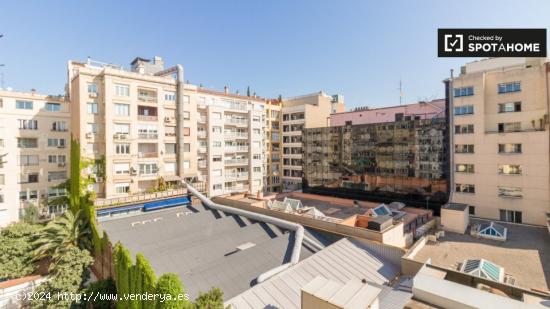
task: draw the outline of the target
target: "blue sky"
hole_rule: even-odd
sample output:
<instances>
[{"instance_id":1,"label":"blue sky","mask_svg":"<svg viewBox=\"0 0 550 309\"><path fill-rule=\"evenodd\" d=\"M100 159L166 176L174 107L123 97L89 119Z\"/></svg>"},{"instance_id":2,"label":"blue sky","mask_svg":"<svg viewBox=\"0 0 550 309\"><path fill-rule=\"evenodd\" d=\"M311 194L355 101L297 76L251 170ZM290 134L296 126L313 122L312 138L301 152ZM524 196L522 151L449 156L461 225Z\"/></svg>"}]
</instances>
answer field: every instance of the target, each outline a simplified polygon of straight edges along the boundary
<instances>
[{"instance_id":1,"label":"blue sky","mask_svg":"<svg viewBox=\"0 0 550 309\"><path fill-rule=\"evenodd\" d=\"M5 35L0 40L0 63L7 65L0 69L4 73L5 85L21 91L27 91L34 87L39 93L62 94L66 80L66 65L68 59L85 60L88 55L94 59L128 66L135 56L149 57L160 55L169 64L181 63L190 82L221 90L225 84L233 91L238 89L243 93L248 85L260 95L269 97L298 95L320 91L343 94L348 108L367 105L373 107L399 104L399 79L403 81L404 102L443 96L443 79L448 77L450 68L457 69L470 58L437 58L437 28L449 27L464 28L491 27L550 28L550 1L471 1L292 1L242 1L0 1L0 33Z\"/></svg>"}]
</instances>

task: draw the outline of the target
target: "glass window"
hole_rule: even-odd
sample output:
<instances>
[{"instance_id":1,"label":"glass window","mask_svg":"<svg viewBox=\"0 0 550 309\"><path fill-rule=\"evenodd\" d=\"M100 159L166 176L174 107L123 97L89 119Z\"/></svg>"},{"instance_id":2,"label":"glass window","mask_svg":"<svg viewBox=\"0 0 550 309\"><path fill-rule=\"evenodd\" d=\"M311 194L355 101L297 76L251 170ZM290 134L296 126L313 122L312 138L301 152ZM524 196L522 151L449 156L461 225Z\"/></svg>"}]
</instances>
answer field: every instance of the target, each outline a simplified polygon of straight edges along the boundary
<instances>
[{"instance_id":1,"label":"glass window","mask_svg":"<svg viewBox=\"0 0 550 309\"><path fill-rule=\"evenodd\" d=\"M498 187L498 195L499 197L510 198L521 198L523 197L522 190L521 188L517 187Z\"/></svg>"},{"instance_id":2,"label":"glass window","mask_svg":"<svg viewBox=\"0 0 550 309\"><path fill-rule=\"evenodd\" d=\"M30 130L37 130L38 128L38 122L37 120L33 120L19 119L19 129Z\"/></svg>"},{"instance_id":3,"label":"glass window","mask_svg":"<svg viewBox=\"0 0 550 309\"><path fill-rule=\"evenodd\" d=\"M190 161L186 160L184 161L183 162L183 168L185 169L189 169L190 167Z\"/></svg>"},{"instance_id":4,"label":"glass window","mask_svg":"<svg viewBox=\"0 0 550 309\"><path fill-rule=\"evenodd\" d=\"M212 143L212 147L221 147L222 143L221 145L221 141L213 141Z\"/></svg>"},{"instance_id":5,"label":"glass window","mask_svg":"<svg viewBox=\"0 0 550 309\"><path fill-rule=\"evenodd\" d=\"M498 150L500 154L515 154L522 153L522 144L499 144L498 146Z\"/></svg>"},{"instance_id":6,"label":"glass window","mask_svg":"<svg viewBox=\"0 0 550 309\"><path fill-rule=\"evenodd\" d=\"M499 174L506 175L521 175L522 173L522 169L521 165L503 164L505 165L500 165L498 166L498 170Z\"/></svg>"},{"instance_id":7,"label":"glass window","mask_svg":"<svg viewBox=\"0 0 550 309\"><path fill-rule=\"evenodd\" d=\"M32 110L33 108L33 102L31 101L25 101L17 100L16 103L16 109L21 109Z\"/></svg>"},{"instance_id":8,"label":"glass window","mask_svg":"<svg viewBox=\"0 0 550 309\"><path fill-rule=\"evenodd\" d=\"M165 153L168 154L176 154L176 144L174 143L166 143L165 146Z\"/></svg>"},{"instance_id":9,"label":"glass window","mask_svg":"<svg viewBox=\"0 0 550 309\"><path fill-rule=\"evenodd\" d=\"M190 152L190 144L188 143L184 143L183 146L184 149L182 150L185 152Z\"/></svg>"},{"instance_id":10,"label":"glass window","mask_svg":"<svg viewBox=\"0 0 550 309\"><path fill-rule=\"evenodd\" d=\"M473 124L469 124L467 125L455 125L455 134L469 134L474 133L474 126Z\"/></svg>"},{"instance_id":11,"label":"glass window","mask_svg":"<svg viewBox=\"0 0 550 309\"><path fill-rule=\"evenodd\" d=\"M130 184L128 183L116 183L115 186L115 190L117 194L122 194L129 193L130 189Z\"/></svg>"},{"instance_id":12,"label":"glass window","mask_svg":"<svg viewBox=\"0 0 550 309\"><path fill-rule=\"evenodd\" d=\"M498 105L498 112L501 113L516 112L520 112L521 110L521 102L512 102L510 103L503 103Z\"/></svg>"},{"instance_id":13,"label":"glass window","mask_svg":"<svg viewBox=\"0 0 550 309\"><path fill-rule=\"evenodd\" d=\"M129 95L129 87L128 85L120 84L115 84L115 95L117 96L121 96L128 97Z\"/></svg>"},{"instance_id":14,"label":"glass window","mask_svg":"<svg viewBox=\"0 0 550 309\"><path fill-rule=\"evenodd\" d=\"M462 106L459 106L454 108L454 112L455 116L461 115L465 115L474 114L474 109L473 105L466 105Z\"/></svg>"},{"instance_id":15,"label":"glass window","mask_svg":"<svg viewBox=\"0 0 550 309\"><path fill-rule=\"evenodd\" d=\"M458 182L455 186L455 192L464 193L471 193L471 194L475 193L475 186L472 184L458 184Z\"/></svg>"},{"instance_id":16,"label":"glass window","mask_svg":"<svg viewBox=\"0 0 550 309\"><path fill-rule=\"evenodd\" d=\"M87 123L86 129L86 133L96 134L98 132L98 128L97 123Z\"/></svg>"},{"instance_id":17,"label":"glass window","mask_svg":"<svg viewBox=\"0 0 550 309\"><path fill-rule=\"evenodd\" d=\"M190 112L186 111L184 111L183 114L183 119L185 120L189 120L190 118Z\"/></svg>"},{"instance_id":18,"label":"glass window","mask_svg":"<svg viewBox=\"0 0 550 309\"><path fill-rule=\"evenodd\" d=\"M130 144L115 144L115 153L118 154L130 154Z\"/></svg>"},{"instance_id":19,"label":"glass window","mask_svg":"<svg viewBox=\"0 0 550 309\"><path fill-rule=\"evenodd\" d=\"M168 101L176 101L176 93L174 92L165 92L165 100Z\"/></svg>"},{"instance_id":20,"label":"glass window","mask_svg":"<svg viewBox=\"0 0 550 309\"><path fill-rule=\"evenodd\" d=\"M96 93L96 94L98 93L97 86L96 84L92 83L88 83L87 87L88 93Z\"/></svg>"},{"instance_id":21,"label":"glass window","mask_svg":"<svg viewBox=\"0 0 550 309\"><path fill-rule=\"evenodd\" d=\"M48 181L63 180L67 179L67 176L66 171L57 171L55 172L48 172Z\"/></svg>"},{"instance_id":22,"label":"glass window","mask_svg":"<svg viewBox=\"0 0 550 309\"><path fill-rule=\"evenodd\" d=\"M18 143L18 148L37 148L38 146L38 139L36 138L19 138L17 139Z\"/></svg>"},{"instance_id":23,"label":"glass window","mask_svg":"<svg viewBox=\"0 0 550 309\"><path fill-rule=\"evenodd\" d=\"M217 169L212 171L212 176L216 177L217 176L222 176L222 171L221 169Z\"/></svg>"},{"instance_id":24,"label":"glass window","mask_svg":"<svg viewBox=\"0 0 550 309\"><path fill-rule=\"evenodd\" d=\"M456 172L467 173L474 173L474 165L472 164L456 164L455 166L455 170Z\"/></svg>"},{"instance_id":25,"label":"glass window","mask_svg":"<svg viewBox=\"0 0 550 309\"><path fill-rule=\"evenodd\" d=\"M115 163L114 166L114 170L115 174L121 175L124 174L129 174L130 172L130 163Z\"/></svg>"},{"instance_id":26,"label":"glass window","mask_svg":"<svg viewBox=\"0 0 550 309\"><path fill-rule=\"evenodd\" d=\"M118 116L126 117L130 115L130 111L129 113L130 108L128 104L125 104L115 103L115 114Z\"/></svg>"},{"instance_id":27,"label":"glass window","mask_svg":"<svg viewBox=\"0 0 550 309\"><path fill-rule=\"evenodd\" d=\"M509 123L499 123L498 126L498 132L502 133L509 132L517 132L521 131L521 122L511 122Z\"/></svg>"},{"instance_id":28,"label":"glass window","mask_svg":"<svg viewBox=\"0 0 550 309\"><path fill-rule=\"evenodd\" d=\"M474 95L474 88L472 87L463 87L461 88L455 88L453 92L454 93L454 97L470 96Z\"/></svg>"},{"instance_id":29,"label":"glass window","mask_svg":"<svg viewBox=\"0 0 550 309\"><path fill-rule=\"evenodd\" d=\"M45 108L46 111L57 112L59 112L61 109L61 105L58 103L46 103Z\"/></svg>"},{"instance_id":30,"label":"glass window","mask_svg":"<svg viewBox=\"0 0 550 309\"><path fill-rule=\"evenodd\" d=\"M455 153L474 153L474 145L472 144L456 144L455 147Z\"/></svg>"},{"instance_id":31,"label":"glass window","mask_svg":"<svg viewBox=\"0 0 550 309\"><path fill-rule=\"evenodd\" d=\"M94 102L88 102L87 105L87 113L90 114L98 114L98 104Z\"/></svg>"},{"instance_id":32,"label":"glass window","mask_svg":"<svg viewBox=\"0 0 550 309\"><path fill-rule=\"evenodd\" d=\"M174 162L166 162L165 165L165 172L171 173L175 173L176 171L176 163Z\"/></svg>"},{"instance_id":33,"label":"glass window","mask_svg":"<svg viewBox=\"0 0 550 309\"><path fill-rule=\"evenodd\" d=\"M517 82L503 83L498 85L498 92L499 94L513 92L517 92L521 91L521 84L518 80Z\"/></svg>"},{"instance_id":34,"label":"glass window","mask_svg":"<svg viewBox=\"0 0 550 309\"><path fill-rule=\"evenodd\" d=\"M118 134L129 134L130 130L130 126L129 124L125 124L115 123L115 133Z\"/></svg>"}]
</instances>

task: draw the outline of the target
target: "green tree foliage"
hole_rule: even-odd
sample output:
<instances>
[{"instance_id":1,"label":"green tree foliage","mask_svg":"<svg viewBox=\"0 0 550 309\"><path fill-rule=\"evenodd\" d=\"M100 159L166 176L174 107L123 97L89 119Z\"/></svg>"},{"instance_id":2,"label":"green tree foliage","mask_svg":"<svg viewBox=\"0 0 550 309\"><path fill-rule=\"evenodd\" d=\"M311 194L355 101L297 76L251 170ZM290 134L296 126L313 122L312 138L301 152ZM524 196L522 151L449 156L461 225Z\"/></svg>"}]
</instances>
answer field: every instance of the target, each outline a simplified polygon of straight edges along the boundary
<instances>
[{"instance_id":1,"label":"green tree foliage","mask_svg":"<svg viewBox=\"0 0 550 309\"><path fill-rule=\"evenodd\" d=\"M80 146L79 142L71 137L71 168L70 175L71 173L70 182L70 188L69 192L70 208L73 213L76 213L80 208L80 198L82 194L83 189L81 183L82 179L81 174L81 165L80 150Z\"/></svg>"},{"instance_id":2,"label":"green tree foliage","mask_svg":"<svg viewBox=\"0 0 550 309\"><path fill-rule=\"evenodd\" d=\"M13 224L5 228L0 231L0 281L17 278L30 275L35 271L36 267L33 263L33 257L32 252L35 248L31 240L32 240L35 234L40 230L40 226L20 222L22 223Z\"/></svg>"},{"instance_id":3,"label":"green tree foliage","mask_svg":"<svg viewBox=\"0 0 550 309\"><path fill-rule=\"evenodd\" d=\"M108 295L113 295L117 293L114 281L111 279L106 279L91 283L88 288L86 288L85 292L88 296L93 293L93 295L97 295L101 294ZM93 309L111 309L116 307L114 301L108 300L101 300L96 298L88 302L89 305L91 305Z\"/></svg>"},{"instance_id":4,"label":"green tree foliage","mask_svg":"<svg viewBox=\"0 0 550 309\"><path fill-rule=\"evenodd\" d=\"M40 235L32 242L36 248L33 253L36 261L47 257L51 257L52 263L54 268L65 253L72 248L86 249L90 248L89 237L90 230L86 220L84 220L84 215L82 211L77 211L76 215L69 211L54 220L49 222L41 231Z\"/></svg>"},{"instance_id":5,"label":"green tree foliage","mask_svg":"<svg viewBox=\"0 0 550 309\"><path fill-rule=\"evenodd\" d=\"M24 208L24 212L22 220L27 223L30 224L36 224L38 221L39 214L39 210L37 206L31 203L32 204L30 204Z\"/></svg>"},{"instance_id":6,"label":"green tree foliage","mask_svg":"<svg viewBox=\"0 0 550 309\"><path fill-rule=\"evenodd\" d=\"M126 295L130 293L130 274L132 267L132 259L129 250L127 249L118 242L115 247L115 257L116 283L117 291L119 296ZM121 300L117 301L117 308L128 309L126 308L131 308L129 300Z\"/></svg>"},{"instance_id":7,"label":"green tree foliage","mask_svg":"<svg viewBox=\"0 0 550 309\"><path fill-rule=\"evenodd\" d=\"M88 267L92 264L93 260L88 251L80 249L74 246L64 251L64 254L60 256L57 264L52 264L49 269L50 273L50 280L38 287L36 291L40 293L42 292L51 297L45 297L32 301L31 308L46 308L50 309L65 308L70 308L73 302L70 298L61 298L57 296L66 293L70 293L77 294L83 282Z\"/></svg>"},{"instance_id":8,"label":"green tree foliage","mask_svg":"<svg viewBox=\"0 0 550 309\"><path fill-rule=\"evenodd\" d=\"M184 293L183 286L179 278L176 274L170 273L165 273L158 279L156 293L163 295L171 294L170 299L167 299L163 302L157 301L156 309L176 309L189 308L189 301L184 299L182 296Z\"/></svg>"},{"instance_id":9,"label":"green tree foliage","mask_svg":"<svg viewBox=\"0 0 550 309\"><path fill-rule=\"evenodd\" d=\"M204 293L200 292L194 303L193 306L194 309L224 309L223 296L223 292L218 288L213 288L209 291Z\"/></svg>"},{"instance_id":10,"label":"green tree foliage","mask_svg":"<svg viewBox=\"0 0 550 309\"><path fill-rule=\"evenodd\" d=\"M248 86L247 89L247 94L246 94L249 98L251 95L250 86Z\"/></svg>"},{"instance_id":11,"label":"green tree foliage","mask_svg":"<svg viewBox=\"0 0 550 309\"><path fill-rule=\"evenodd\" d=\"M147 293L151 294L155 293L156 289L156 283L157 279L155 273L152 268L149 262L141 253L136 255L136 269L138 274L136 278L136 289L142 292L139 293ZM154 300L145 300L141 302L141 307L137 307L142 309L152 308L156 305Z\"/></svg>"}]
</instances>

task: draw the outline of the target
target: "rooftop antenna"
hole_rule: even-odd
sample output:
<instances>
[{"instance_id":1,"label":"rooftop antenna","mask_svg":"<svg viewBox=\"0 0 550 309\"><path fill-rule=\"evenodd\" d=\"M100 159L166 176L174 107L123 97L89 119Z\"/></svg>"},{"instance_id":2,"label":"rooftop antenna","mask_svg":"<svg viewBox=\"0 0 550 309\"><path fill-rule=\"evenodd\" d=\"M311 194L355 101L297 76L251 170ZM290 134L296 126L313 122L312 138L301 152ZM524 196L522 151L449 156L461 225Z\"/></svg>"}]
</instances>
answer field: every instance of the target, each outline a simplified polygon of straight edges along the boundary
<instances>
[{"instance_id":1,"label":"rooftop antenna","mask_svg":"<svg viewBox=\"0 0 550 309\"><path fill-rule=\"evenodd\" d=\"M402 88L402 81L400 78L399 85L399 105L402 105L402 99L404 94Z\"/></svg>"}]
</instances>

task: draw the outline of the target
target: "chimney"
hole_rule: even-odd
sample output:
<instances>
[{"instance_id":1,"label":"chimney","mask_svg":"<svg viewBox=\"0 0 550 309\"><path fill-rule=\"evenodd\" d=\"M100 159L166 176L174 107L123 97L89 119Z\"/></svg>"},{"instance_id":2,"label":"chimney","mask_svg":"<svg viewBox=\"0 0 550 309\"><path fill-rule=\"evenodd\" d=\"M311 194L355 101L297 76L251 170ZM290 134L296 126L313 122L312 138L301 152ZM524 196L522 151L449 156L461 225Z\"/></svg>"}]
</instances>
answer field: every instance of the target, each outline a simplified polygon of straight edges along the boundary
<instances>
[{"instance_id":1,"label":"chimney","mask_svg":"<svg viewBox=\"0 0 550 309\"><path fill-rule=\"evenodd\" d=\"M229 93L229 87L228 86L224 86L224 93L227 94Z\"/></svg>"}]
</instances>

